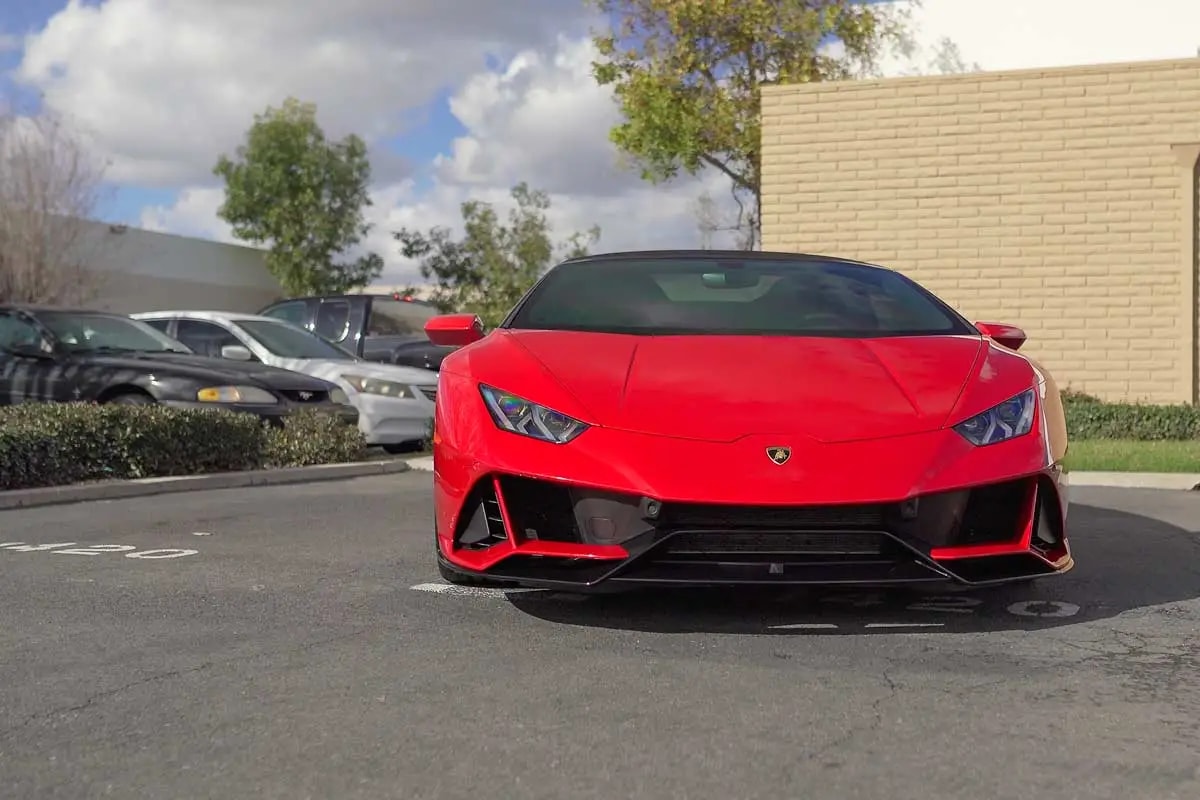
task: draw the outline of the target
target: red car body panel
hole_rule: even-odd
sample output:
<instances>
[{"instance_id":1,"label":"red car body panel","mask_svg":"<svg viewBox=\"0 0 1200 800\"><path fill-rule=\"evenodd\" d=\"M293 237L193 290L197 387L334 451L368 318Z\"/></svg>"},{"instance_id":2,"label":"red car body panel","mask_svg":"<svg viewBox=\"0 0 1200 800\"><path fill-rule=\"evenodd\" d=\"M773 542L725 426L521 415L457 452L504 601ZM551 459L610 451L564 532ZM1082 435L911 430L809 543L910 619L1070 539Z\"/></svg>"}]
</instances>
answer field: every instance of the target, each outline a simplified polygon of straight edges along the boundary
<instances>
[{"instance_id":1,"label":"red car body panel","mask_svg":"<svg viewBox=\"0 0 1200 800\"><path fill-rule=\"evenodd\" d=\"M1004 513L1012 513L1011 536L971 543L909 537L904 546L940 577L973 584L1063 572L1073 565L1065 534L1066 504L1057 388L1036 363L982 335L857 338L724 335L639 336L600 332L499 329L447 356L440 371L434 437L434 500L439 557L450 569L477 575L500 574L515 556L620 565L634 554L621 543L549 540L516 519L531 509L513 509L515 495L504 484L516 480L581 496L593 492L680 506L763 509L862 507L918 500L927 506L955 502L951 516L960 523L972 488L1012 486ZM481 397L481 385L514 394L590 426L566 445L543 441L499 428ZM1031 388L1040 392L1031 432L999 443L976 447L952 427ZM503 527L502 539L483 549L462 548L455 541L482 487L494 493ZM1008 555L1025 558L1007 574L974 580L952 566ZM767 453L773 447L790 448L790 459L778 464ZM1059 532L1034 548L1037 526ZM523 583L561 583L523 574Z\"/></svg>"}]
</instances>

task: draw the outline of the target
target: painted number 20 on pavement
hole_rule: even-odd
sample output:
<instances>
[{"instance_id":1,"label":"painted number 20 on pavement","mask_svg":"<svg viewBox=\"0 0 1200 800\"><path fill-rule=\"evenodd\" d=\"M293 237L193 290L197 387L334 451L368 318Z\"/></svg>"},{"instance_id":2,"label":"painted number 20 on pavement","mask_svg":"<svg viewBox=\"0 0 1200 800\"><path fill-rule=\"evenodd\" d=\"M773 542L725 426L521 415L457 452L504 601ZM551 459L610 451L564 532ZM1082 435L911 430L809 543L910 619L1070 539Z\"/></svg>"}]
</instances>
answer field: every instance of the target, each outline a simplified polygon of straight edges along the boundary
<instances>
[{"instance_id":1,"label":"painted number 20 on pavement","mask_svg":"<svg viewBox=\"0 0 1200 800\"><path fill-rule=\"evenodd\" d=\"M0 550L11 552L50 552L56 554L62 554L82 556L93 556L106 554L121 553L128 558L151 560L170 559L198 554L196 549L157 549L139 550L131 545L108 544L78 546L73 542L44 544L29 544L21 542L0 542Z\"/></svg>"}]
</instances>

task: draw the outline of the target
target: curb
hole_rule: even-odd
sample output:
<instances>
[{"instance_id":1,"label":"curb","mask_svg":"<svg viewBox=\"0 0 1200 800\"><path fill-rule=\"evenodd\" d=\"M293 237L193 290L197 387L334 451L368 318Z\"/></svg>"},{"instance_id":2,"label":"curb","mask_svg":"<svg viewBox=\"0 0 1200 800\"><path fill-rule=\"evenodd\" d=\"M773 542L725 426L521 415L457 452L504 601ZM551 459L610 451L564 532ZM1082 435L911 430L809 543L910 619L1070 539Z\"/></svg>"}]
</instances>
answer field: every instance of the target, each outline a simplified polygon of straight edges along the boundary
<instances>
[{"instance_id":1,"label":"curb","mask_svg":"<svg viewBox=\"0 0 1200 800\"><path fill-rule=\"evenodd\" d=\"M410 468L414 470L432 472L433 470L433 456L425 456L411 459L407 462Z\"/></svg>"},{"instance_id":2,"label":"curb","mask_svg":"<svg viewBox=\"0 0 1200 800\"><path fill-rule=\"evenodd\" d=\"M1149 489L1163 489L1193 491L1200 491L1200 474L1130 472L1072 471L1068 473L1069 486L1074 487L1142 488Z\"/></svg>"},{"instance_id":3,"label":"curb","mask_svg":"<svg viewBox=\"0 0 1200 800\"><path fill-rule=\"evenodd\" d=\"M281 485L349 479L374 475L392 474L410 471L409 463L400 459L262 470L216 473L203 475L163 477L5 491L0 491L0 510L15 509L102 500L114 500L183 492Z\"/></svg>"}]
</instances>

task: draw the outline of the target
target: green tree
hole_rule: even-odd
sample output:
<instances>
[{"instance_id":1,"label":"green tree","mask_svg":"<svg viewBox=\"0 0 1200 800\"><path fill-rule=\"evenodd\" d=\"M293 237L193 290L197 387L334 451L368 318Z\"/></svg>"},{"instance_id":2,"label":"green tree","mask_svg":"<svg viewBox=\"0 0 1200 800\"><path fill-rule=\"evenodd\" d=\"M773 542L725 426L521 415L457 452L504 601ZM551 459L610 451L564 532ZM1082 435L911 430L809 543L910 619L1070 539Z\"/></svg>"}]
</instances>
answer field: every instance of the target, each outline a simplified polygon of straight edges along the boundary
<instances>
[{"instance_id":1,"label":"green tree","mask_svg":"<svg viewBox=\"0 0 1200 800\"><path fill-rule=\"evenodd\" d=\"M874 72L885 43L903 47L909 40L905 23L910 9L891 3L865 3L860 0L587 0L613 24L592 37L601 57L592 65L597 83L612 86L625 120L611 130L610 139L641 168L642 178L657 183L683 172L694 174L709 166L730 179L747 250L759 242L759 202L761 194L760 103L762 86L775 83L800 83L844 79Z\"/></svg>"},{"instance_id":2,"label":"green tree","mask_svg":"<svg viewBox=\"0 0 1200 800\"><path fill-rule=\"evenodd\" d=\"M479 201L466 201L461 206L465 234L458 240L447 227L435 227L424 233L404 228L394 233L404 257L418 261L422 277L436 283L430 300L443 312L475 313L490 327L498 324L521 297L549 268L563 259L586 255L600 237L599 227L573 234L557 244L552 240L550 226L546 216L551 201L545 192L533 190L523 181L510 191L515 204L504 223L491 204Z\"/></svg>"},{"instance_id":3,"label":"green tree","mask_svg":"<svg viewBox=\"0 0 1200 800\"><path fill-rule=\"evenodd\" d=\"M379 275L384 264L380 256L371 252L353 258L346 254L360 244L372 227L365 220L364 209L371 205L368 189L370 169L364 141L352 134L339 141L329 141L316 120L316 106L289 97L282 105L257 115L234 159L221 155L213 171L226 182L226 196L217 214L231 225L235 237L267 248L266 265L289 295L342 293L364 286Z\"/></svg>"}]
</instances>

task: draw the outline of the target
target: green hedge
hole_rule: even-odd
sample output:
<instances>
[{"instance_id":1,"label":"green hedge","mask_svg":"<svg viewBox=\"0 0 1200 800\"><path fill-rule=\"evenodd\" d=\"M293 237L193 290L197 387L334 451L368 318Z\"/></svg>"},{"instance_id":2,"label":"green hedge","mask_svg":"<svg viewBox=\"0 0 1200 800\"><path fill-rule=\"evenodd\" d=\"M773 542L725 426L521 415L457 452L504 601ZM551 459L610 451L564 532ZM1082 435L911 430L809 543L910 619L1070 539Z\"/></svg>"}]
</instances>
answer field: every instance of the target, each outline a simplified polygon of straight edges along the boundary
<instances>
[{"instance_id":1,"label":"green hedge","mask_svg":"<svg viewBox=\"0 0 1200 800\"><path fill-rule=\"evenodd\" d=\"M1068 433L1072 439L1117 439L1147 441L1168 440L1200 440L1200 406L1183 404L1177 405L1158 405L1103 402L1096 398L1082 393L1067 391L1063 395Z\"/></svg>"},{"instance_id":2,"label":"green hedge","mask_svg":"<svg viewBox=\"0 0 1200 800\"><path fill-rule=\"evenodd\" d=\"M217 410L188 410L155 405L98 405L83 403L30 404L0 407L0 490L51 486L110 479L132 479L353 461L363 459L366 445L358 427L308 412L297 413L281 428L267 426L254 415Z\"/></svg>"}]
</instances>

